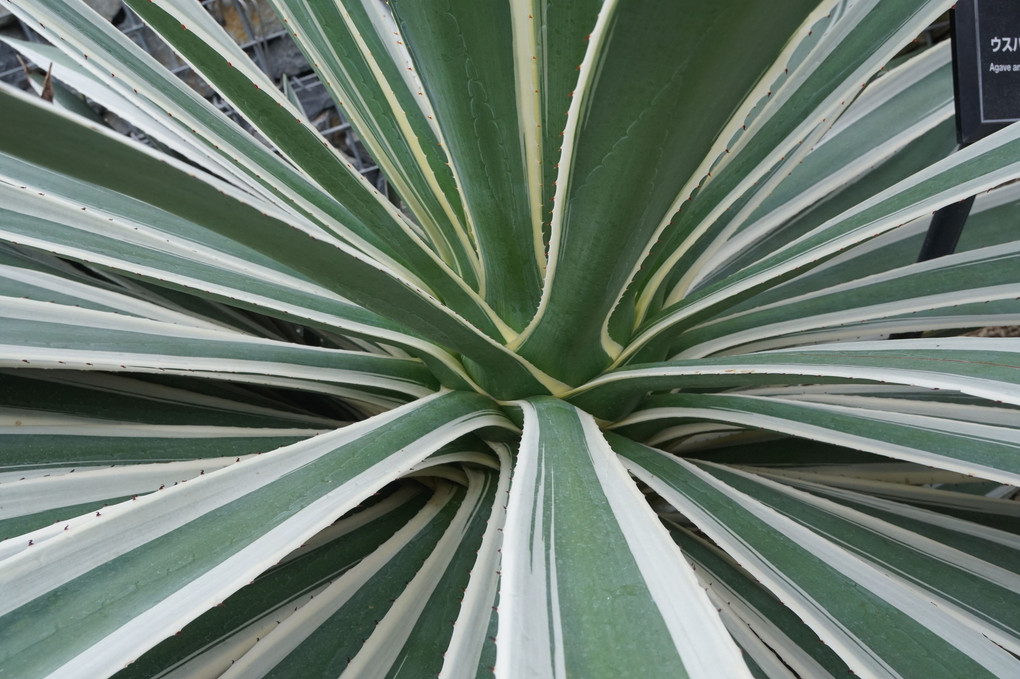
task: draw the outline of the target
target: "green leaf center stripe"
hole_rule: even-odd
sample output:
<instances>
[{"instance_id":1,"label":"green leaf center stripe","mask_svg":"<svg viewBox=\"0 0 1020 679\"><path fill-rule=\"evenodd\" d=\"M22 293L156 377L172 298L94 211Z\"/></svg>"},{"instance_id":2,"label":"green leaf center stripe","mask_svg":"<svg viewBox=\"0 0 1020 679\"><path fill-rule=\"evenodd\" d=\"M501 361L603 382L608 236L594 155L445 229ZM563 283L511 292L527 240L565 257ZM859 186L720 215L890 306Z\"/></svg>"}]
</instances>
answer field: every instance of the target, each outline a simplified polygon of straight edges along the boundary
<instances>
[{"instance_id":1,"label":"green leaf center stripe","mask_svg":"<svg viewBox=\"0 0 1020 679\"><path fill-rule=\"evenodd\" d=\"M138 438L142 437L199 438L236 437L240 435L256 437L263 436L310 436L325 432L321 429L236 427L199 425L165 425L105 422L98 420L34 417L17 412L13 414L0 410L0 427L4 428L4 433L16 433L25 435L73 436L77 430L82 435ZM18 417L14 424L17 429L9 429L6 421Z\"/></svg>"},{"instance_id":2,"label":"green leaf center stripe","mask_svg":"<svg viewBox=\"0 0 1020 679\"><path fill-rule=\"evenodd\" d=\"M295 200L308 199L307 178L276 158L269 150L242 133L207 102L179 79L164 73L150 56L122 36L105 21L92 19L93 14L78 0L69 0L56 6L33 3L30 8L18 3L11 6L20 18L56 45L70 46L69 55L96 78L128 99L156 121L169 118L174 130L185 137L188 132L199 137L197 144L224 157L217 165L227 168L226 174L258 195L271 198L276 191ZM275 177L260 176L261 170L268 167L273 169ZM271 179L279 180L281 186L270 186Z\"/></svg>"},{"instance_id":3,"label":"green leaf center stripe","mask_svg":"<svg viewBox=\"0 0 1020 679\"><path fill-rule=\"evenodd\" d=\"M844 342L772 351L744 356L726 356L634 366L607 373L572 391L567 395L571 400L599 415L626 400L650 391L672 389L684 386L718 386L733 385L754 375L761 376L760 385L768 376L777 384L807 377L825 381L860 381L906 385L931 389L950 389L992 401L1020 405L1020 392L1016 387L1020 382L1020 340L980 338L909 339L896 342ZM991 353L978 352L979 347Z\"/></svg>"},{"instance_id":4,"label":"green leaf center stripe","mask_svg":"<svg viewBox=\"0 0 1020 679\"><path fill-rule=\"evenodd\" d=\"M757 178L752 192L747 180L736 191L750 191L752 197L742 204L690 267L666 298L666 305L678 302L701 278L712 271L714 261L725 260L727 251L747 245L745 239L754 239L756 229L741 231L747 220L778 187L789 173L774 170L766 177L767 167L759 166L753 173ZM841 88L829 96L814 114L814 120L822 119L813 130L803 126L789 134L778 148L792 148L791 152L779 158L774 153L769 160L781 168L792 167L801 163L806 155L817 152L835 126L849 123L854 115L839 115L839 109L847 107L857 94L850 89L865 88L863 96L868 96L871 89L881 90L881 78L875 88L866 87L866 81L875 66L873 62L864 64L843 83ZM779 90L775 99L770 97L760 118L773 113L793 96L811 74L810 67L816 67L837 49L841 41L852 35L855 28L874 11L878 3L857 3L835 21L816 46ZM939 59L948 60L948 43L938 49L930 50L921 58L910 61L911 67L924 74L927 65ZM935 115L935 119L916 125L915 135L936 121L952 115L952 107L950 103ZM839 169L843 182L855 171L854 165L848 163ZM899 41L913 36L913 29L908 26L899 31ZM891 143L880 146L880 153L893 154L896 149ZM897 144L907 144L911 135L896 135ZM863 163L876 163L874 157ZM851 113L855 108L850 104L847 113ZM806 62L810 69L802 68Z\"/></svg>"},{"instance_id":5,"label":"green leaf center stripe","mask_svg":"<svg viewBox=\"0 0 1020 679\"><path fill-rule=\"evenodd\" d=\"M883 272L845 281L820 290L816 294L834 294L849 292L879 284L892 285L904 277L919 274L928 274L930 278L935 278L932 273L944 269L949 273L986 260L1006 263L1006 275L1011 274L1013 256L1020 248L1016 243L1000 244L952 254L923 262L913 263ZM722 315L693 328L692 331L739 319L753 314L770 311L798 303L809 299L811 295L803 294ZM995 272L982 271L978 274L985 280L994 279ZM915 294L912 290L907 292Z\"/></svg>"},{"instance_id":6,"label":"green leaf center stripe","mask_svg":"<svg viewBox=\"0 0 1020 679\"><path fill-rule=\"evenodd\" d=\"M394 671L400 672L409 654L415 650L403 648L415 631L416 625L433 596L436 588L472 531L478 528L477 524L482 523L495 498L496 474L467 470L468 483L466 495L457 513L430 555L370 635L362 648L344 671L352 676L381 679Z\"/></svg>"},{"instance_id":7,"label":"green leaf center stripe","mask_svg":"<svg viewBox=\"0 0 1020 679\"><path fill-rule=\"evenodd\" d=\"M246 190L267 200L273 200L272 193L215 149L196 137L190 130L185 131L174 118L152 116L152 104L139 97L130 98L117 80L112 83L104 81L69 56L48 45L5 38L0 38L5 43L12 46L39 66L49 65L53 77L67 84L141 129L156 140L186 157L198 157L202 159L202 166L211 169L219 176L228 177L242 185ZM55 37L42 26L44 36Z\"/></svg>"},{"instance_id":8,"label":"green leaf center stripe","mask_svg":"<svg viewBox=\"0 0 1020 679\"><path fill-rule=\"evenodd\" d=\"M0 194L5 206L4 214L15 213L63 225L65 233L85 232L103 238L115 238L126 247L134 247L149 253L156 253L263 281L268 284L330 301L351 305L344 297L284 267L273 267L260 260L259 254L233 241L218 242L192 225L191 237L175 235L170 229L184 231L189 225L172 222L170 215L148 214L154 220L164 217L169 223L165 229L153 228L138 218L125 215L133 206L122 196L111 194L108 199L120 205L120 213L112 206L90 201L82 205L73 197L65 197L50 192L51 187L35 186L28 183L18 188L0 185ZM206 244L197 240L207 235ZM48 192L43 196L41 189Z\"/></svg>"},{"instance_id":9,"label":"green leaf center stripe","mask_svg":"<svg viewBox=\"0 0 1020 679\"><path fill-rule=\"evenodd\" d=\"M243 679L264 675L279 665L320 627L339 612L365 586L389 564L393 562L414 538L439 519L442 511L451 505L456 496L456 488L451 484L441 484L418 513L387 540L337 579L316 594L314 598L263 637L222 675L222 679Z\"/></svg>"},{"instance_id":10,"label":"green leaf center stripe","mask_svg":"<svg viewBox=\"0 0 1020 679\"><path fill-rule=\"evenodd\" d=\"M506 513L504 498L508 497L513 465L509 445L493 443L489 445L498 458L499 466L494 498L480 548L477 553L477 559L471 569L472 575L464 591L459 614L453 625L453 633L444 655L444 662L439 675L441 679L469 679L475 675L486 639L478 630L488 629L490 621L494 616L494 607L500 575L500 564Z\"/></svg>"},{"instance_id":11,"label":"green leaf center stripe","mask_svg":"<svg viewBox=\"0 0 1020 679\"><path fill-rule=\"evenodd\" d=\"M541 319L522 346L521 353L573 385L603 370L622 350L633 329L633 297L638 290L627 290L629 278L654 243L656 232L676 200L679 189L694 175L732 114L787 42L787 37L815 7L815 0L796 0L782 13L769 12L764 6L719 2L695 7L631 0L614 9L606 41L597 40L598 26L588 43L588 54L597 53L599 58L587 73L583 64L580 76L592 78L592 86L575 90L573 99L581 98L567 118L577 127L565 143L573 148L568 188L558 191L555 209L561 209L562 226L551 234L560 245L543 294L548 298ZM541 359L549 346L575 357L570 367ZM739 49L746 52L739 67L726 67ZM661 22L657 31L646 30L652 22ZM705 64L704 69L691 68L697 60Z\"/></svg>"},{"instance_id":12,"label":"green leaf center stripe","mask_svg":"<svg viewBox=\"0 0 1020 679\"><path fill-rule=\"evenodd\" d=\"M274 277L253 279L249 272L258 268L249 266L249 271L238 271L236 276L228 276L224 270L205 261L197 262L165 252L150 249L144 245L130 246L131 235L124 240L89 234L56 222L42 221L0 209L8 228L0 228L0 238L13 243L26 245L84 262L89 262L165 284L178 286L201 295L208 295L231 304L245 303L257 309L316 324L322 327L380 340L429 357L470 382L461 365L453 360L449 353L433 344L401 330L394 322L350 304L340 303L339 297L320 288L316 292L300 293L293 287L282 288L272 283ZM91 217L78 217L72 225L79 228L90 223ZM116 223L96 219L96 226Z\"/></svg>"},{"instance_id":13,"label":"green leaf center stripe","mask_svg":"<svg viewBox=\"0 0 1020 679\"><path fill-rule=\"evenodd\" d=\"M184 30L197 34L205 43L216 46L219 51L231 58L230 64L263 92L271 93L278 107L285 108L294 120L313 130L298 110L280 94L271 81L251 63L245 54L224 32L205 10L197 5L176 5L159 0L155 4L188 27ZM370 192L377 197L381 207L390 212L395 223L403 225L406 235L413 237L413 230L403 219L396 209L355 170L349 161L343 158L333 147L323 144L324 148L331 152L338 161L338 165L344 168ZM440 254L445 254L447 259L451 261L450 241L442 231L437 231L431 221L427 221L424 226L431 236L433 244L438 246ZM195 65L199 71L205 72L204 60L199 60ZM243 114L251 110L241 103L238 108ZM280 137L274 140L283 147L287 146ZM302 158L305 162L300 165L307 166L308 157L306 153ZM183 49L185 57L191 56L191 51ZM261 129L266 129L266 120L261 121ZM143 16L152 16L141 7ZM384 162L388 156L382 155L379 160ZM169 34L170 41L175 42L173 36ZM399 181L400 174L394 176ZM201 59L196 53L195 59ZM283 138L289 138L293 133Z\"/></svg>"},{"instance_id":14,"label":"green leaf center stripe","mask_svg":"<svg viewBox=\"0 0 1020 679\"><path fill-rule=\"evenodd\" d=\"M406 278L414 278L422 288L427 286L411 270L432 272L428 276L447 304L468 315L480 330L495 337L507 337L512 334L478 295L441 264L440 260L411 233L408 220L393 207L362 187L363 179L359 176L352 179L357 186L351 191L341 191L344 203L339 202L241 130L178 79L155 66L152 59L105 21L91 19L92 11L76 0L72 4L62 1L44 7L33 3L30 13L15 5L19 15L58 44L66 38L75 41L77 54L84 54L83 64L90 68L102 63L96 75L106 80L108 72L115 74L109 81L120 86L129 83L159 105L152 115L180 117L180 121L195 134L210 132L209 144L223 149L234 161L247 163L246 170L260 180L283 184L272 189L285 195L282 208L300 224L304 216L314 216L328 230L385 265L391 271L403 271ZM262 102L271 120L280 114L280 106L266 104L269 88L259 90L218 55L214 58L229 78L243 77L246 101ZM347 169L330 175L334 184L347 176ZM151 3L141 3L137 9L144 12L157 11ZM52 26L62 27L62 34L53 33ZM388 211L388 215L368 214L373 211ZM180 24L171 20L172 27L180 31ZM45 19L46 27L40 25L36 18ZM317 141L313 146L320 153L321 144ZM236 190L225 184L227 193Z\"/></svg>"},{"instance_id":15,"label":"green leaf center stripe","mask_svg":"<svg viewBox=\"0 0 1020 679\"><path fill-rule=\"evenodd\" d=\"M1020 342L1007 327L1019 322L1020 127L1010 126L954 152L951 47L941 23L953 0L790 0L786 2L621 0L132 0L111 20L89 0L0 0L40 41L0 41L29 60L28 91L0 83L0 677L299 677L700 677L977 679L1020 676ZM916 262L933 209L975 199L954 255ZM347 151L378 163L378 179L368 184Z\"/></svg>"},{"instance_id":16,"label":"green leaf center stripe","mask_svg":"<svg viewBox=\"0 0 1020 679\"><path fill-rule=\"evenodd\" d=\"M526 177L536 260L539 264L539 271L544 275L547 264L545 246L543 242L542 216L543 136L541 126L541 101L539 67L539 37L536 33L540 23L535 21L534 14L540 10L532 0L510 3L511 25L512 30L517 110L522 138L522 149L524 157L524 172Z\"/></svg>"},{"instance_id":17,"label":"green leaf center stripe","mask_svg":"<svg viewBox=\"0 0 1020 679\"><path fill-rule=\"evenodd\" d=\"M437 118L466 207L467 216L477 235L476 245L484 271L486 301L513 331L504 337L509 342L533 315L541 294L541 251L532 221L532 203L527 191L526 162L514 83L513 31L508 3L479 4L463 0L443 4L442 12L416 1L394 0L390 3L417 73Z\"/></svg>"},{"instance_id":18,"label":"green leaf center stripe","mask_svg":"<svg viewBox=\"0 0 1020 679\"><path fill-rule=\"evenodd\" d=\"M140 465L122 465L98 469L75 469L73 473L54 473L2 483L4 504L0 509L0 519L22 516L47 510L117 497L127 494L137 494L154 491L163 486L169 487L179 482L188 480L235 463L235 457ZM243 433L248 436L293 436L310 437L324 432L320 430L299 430L278 432L274 430L259 431L254 429ZM237 436L240 432L230 430L235 428L204 428L214 430L210 432L180 432L180 436L203 436L211 434ZM0 545L0 558L4 557L5 547L14 547L13 542L3 541ZM180 429L152 426L158 434L160 429Z\"/></svg>"},{"instance_id":19,"label":"green leaf center stripe","mask_svg":"<svg viewBox=\"0 0 1020 679\"><path fill-rule=\"evenodd\" d=\"M770 172L774 177L786 174L775 169L794 165L805 155L823 132L832 125L880 67L943 11L946 3L937 0L920 4L910 1L884 2L871 1L828 6L835 19L827 22L823 35L810 44L810 52L800 60L788 79L782 82L751 125L752 134L742 134L731 151L732 168L721 168L703 190L701 205L689 212L698 216L673 248L657 271L648 294L655 294L681 261L712 245L717 232L725 226L724 215L744 199L753 200L760 185L765 189ZM687 265L683 282L671 291L668 304L676 304L687 291L687 285L700 268ZM806 42L814 27L799 37Z\"/></svg>"},{"instance_id":20,"label":"green leaf center stripe","mask_svg":"<svg viewBox=\"0 0 1020 679\"><path fill-rule=\"evenodd\" d=\"M452 266L470 283L482 274L470 235L436 175L437 164L446 162L437 131L411 98L402 77L395 79L392 72L397 65L376 59L368 40L378 49L390 41L377 32L384 21L382 5L370 3L351 8L338 4L273 2L274 8L290 27L327 89L354 120L362 138L399 192L430 233L439 253ZM377 89L370 92L360 79L362 63L351 59L350 46L355 48ZM438 144L435 149L425 148L425 142ZM337 51L347 47L342 58ZM482 280L479 291L485 292Z\"/></svg>"},{"instance_id":21,"label":"green leaf center stripe","mask_svg":"<svg viewBox=\"0 0 1020 679\"><path fill-rule=\"evenodd\" d=\"M251 584L225 600L224 605L208 611L183 629L180 634L162 642L120 673L119 679L150 679L172 671L185 674L196 668L225 671L258 646L283 623L309 605L316 605L327 586L366 559L420 512L435 494L413 484L402 484L393 494L342 519L317 535ZM447 491L448 487L436 487L439 495Z\"/></svg>"},{"instance_id":22,"label":"green leaf center stripe","mask_svg":"<svg viewBox=\"0 0 1020 679\"><path fill-rule=\"evenodd\" d=\"M788 434L804 438L877 453L886 456L1014 484L1020 481L1020 463L1017 458L1018 445L1010 442L1016 433L1003 428L954 422L947 424L941 419L916 416L910 417L883 418L881 412L871 412L858 408L839 409L834 407L744 396L711 395L695 397L677 394L662 398L670 404L638 411L620 422L619 426L643 421L669 419L704 419ZM674 432L666 428L648 441L656 445L674 437Z\"/></svg>"},{"instance_id":23,"label":"green leaf center stripe","mask_svg":"<svg viewBox=\"0 0 1020 679\"><path fill-rule=\"evenodd\" d=\"M748 676L732 649L731 640L676 548L654 516L601 435L592 417L562 402L547 398L518 403L524 415L524 433L511 489L504 538L496 673L514 677L530 672L554 677L577 673L587 676L613 676L647 667L650 672L662 672L665 667L691 677L719 676L721 658L731 659L723 671L726 676ZM617 626L612 640L603 637L604 615L632 616L637 605L646 611L641 624ZM581 513L587 517L583 525L599 525L597 536L586 537L579 521ZM641 634L643 651L636 655L622 650L638 648L628 637ZM603 643L617 649L607 658Z\"/></svg>"},{"instance_id":24,"label":"green leaf center stripe","mask_svg":"<svg viewBox=\"0 0 1020 679\"><path fill-rule=\"evenodd\" d=\"M846 282L838 285L716 318L693 328L685 336L685 347L676 358L693 358L708 355L757 340L755 347L759 350L768 344L768 337L780 342L779 336L838 325L847 326L892 316L941 309L952 315L952 308L962 305L1016 299L1016 281L1020 273L1020 244L1013 243L987 247L939 258ZM838 295L840 301L854 299L853 310L839 312L829 311Z\"/></svg>"},{"instance_id":25,"label":"green leaf center stripe","mask_svg":"<svg viewBox=\"0 0 1020 679\"><path fill-rule=\"evenodd\" d=\"M964 422L1011 427L1016 427L1016 409L1007 407L956 402L952 403L922 399L925 395L931 396L931 392L918 390L913 395L921 398L910 399L905 392L898 397L884 386L870 387L855 385L817 386L813 388L798 385L787 387L743 390L742 394L752 396L773 396L784 399L854 408L859 407L867 410L882 411L906 415L921 415Z\"/></svg>"},{"instance_id":26,"label":"green leaf center stripe","mask_svg":"<svg viewBox=\"0 0 1020 679\"><path fill-rule=\"evenodd\" d=\"M700 164L680 190L648 242L644 256L628 276L628 285L634 284L650 251L672 224L684 204L691 200L696 192L712 181L712 172L718 174L756 132L763 122L767 121L777 104L782 101L790 88L776 86L783 82L789 83L792 79L788 65L793 55L812 32L812 28L824 17L831 15L838 0L822 4L806 17L803 24L769 69L747 95L718 136ZM635 302L636 309L635 320L639 324L649 312L651 301L670 268L669 263L654 274ZM805 58L794 70L794 76L813 61ZM706 228L713 220L709 216L703 223ZM761 109L763 100L766 108L751 116L756 110Z\"/></svg>"},{"instance_id":27,"label":"green leaf center stripe","mask_svg":"<svg viewBox=\"0 0 1020 679\"><path fill-rule=\"evenodd\" d=\"M23 369L0 372L6 388L0 396L0 404L8 408L32 410L39 416L85 417L119 421L145 422L151 424L222 425L231 426L333 428L343 423L338 418L311 414L282 404L255 398L244 399L251 394L243 391L227 394L203 393L196 390L194 385L189 389L155 383L142 379L87 372L76 373Z\"/></svg>"},{"instance_id":28,"label":"green leaf center stripe","mask_svg":"<svg viewBox=\"0 0 1020 679\"><path fill-rule=\"evenodd\" d=\"M94 172L119 187L122 182L139 183L136 198L176 211L212 230L229 229L233 235L257 241L256 249L274 257L329 288L344 289L350 299L378 313L394 316L449 348L500 368L502 378L518 391L552 393L566 388L508 350L426 290L413 285L391 270L331 237L323 238L297 230L259 210L217 200L218 189L199 179L183 164L122 142L110 133L82 129L75 122L69 127L58 127L68 147L78 148L83 154L73 155L55 151L62 143L35 145L24 135L11 133L14 126L0 127L0 140L17 149L16 155L32 156L44 151L54 170L71 163L74 174ZM61 116L22 95L0 90L0 94L13 104L11 112L35 121L42 119L55 124ZM238 213L247 217L242 231ZM202 210L199 205L205 200L212 200Z\"/></svg>"},{"instance_id":29,"label":"green leaf center stripe","mask_svg":"<svg viewBox=\"0 0 1020 679\"><path fill-rule=\"evenodd\" d=\"M58 276L18 266L0 265L0 295L9 297L4 289L4 282L21 284L21 291L39 290L41 294L49 293L50 297L76 301L78 305L102 311L113 311L152 320L213 330L225 327L194 314L183 313L145 300L141 300L93 285L82 283ZM34 298L33 294L22 296ZM58 299L51 299L47 301L58 301Z\"/></svg>"},{"instance_id":30,"label":"green leaf center stripe","mask_svg":"<svg viewBox=\"0 0 1020 679\"><path fill-rule=\"evenodd\" d=\"M959 624L959 620L917 592L900 587L877 568L689 463L619 437L613 437L614 446L626 458L630 470L681 511L801 617L814 623L815 631L860 675L894 677L924 671L926 676L957 677L964 671L970 676L1008 676L1018 670L1018 661L973 629ZM899 634L881 637L879 618L897 619ZM793 578L778 565L788 559L797 559L803 566ZM928 651L919 657L918 653L922 647Z\"/></svg>"},{"instance_id":31,"label":"green leaf center stripe","mask_svg":"<svg viewBox=\"0 0 1020 679\"><path fill-rule=\"evenodd\" d=\"M776 282L800 269L813 267L818 262L938 208L1020 176L1020 163L1015 162L1020 142L1020 129L1006 128L911 177L833 219L774 253L759 263L689 299L666 308L657 318L653 318L615 362L622 363L662 332L737 295L751 291L770 282Z\"/></svg>"},{"instance_id":32,"label":"green leaf center stripe","mask_svg":"<svg viewBox=\"0 0 1020 679\"><path fill-rule=\"evenodd\" d=\"M853 676L834 652L822 643L808 626L737 565L728 555L702 537L670 520L664 520L673 538L680 546L710 598L720 611L727 628L744 651L751 655L755 663L769 667L769 676L788 677L849 678Z\"/></svg>"},{"instance_id":33,"label":"green leaf center stripe","mask_svg":"<svg viewBox=\"0 0 1020 679\"><path fill-rule=\"evenodd\" d=\"M154 369L169 369L258 374L361 385L403 391L413 396L424 396L437 386L420 361L279 342L234 333L195 328L42 302L0 297L0 317L7 319L0 331L0 362L13 365L18 362L56 367L62 362L101 368L126 370L128 365ZM78 339L74 342L68 340L69 333Z\"/></svg>"},{"instance_id":34,"label":"green leaf center stripe","mask_svg":"<svg viewBox=\"0 0 1020 679\"><path fill-rule=\"evenodd\" d=\"M147 202L216 232L234 235L243 243L250 243L233 222L213 227L208 220L210 215L224 212L228 204L260 221L284 223L291 229L305 234L312 240L329 244L361 261L371 262L405 284L428 288L422 280L392 257L373 246L361 244L346 238L342 241L306 219L279 208L174 158L166 156L104 128L90 127L79 129L73 140L67 140L66 149L77 149L78 153L71 157L53 158L52 149L36 145L34 149L27 149L24 138L6 137L3 149L22 162L37 163L45 172L74 174L143 202ZM16 112L36 119L40 116L57 119L48 122L56 128L62 119L80 127L80 121L58 110L41 108L38 102L15 90L4 88L0 92L10 103L12 120ZM144 177L128 177L123 170L97 164L91 154L104 154L126 165L154 175L146 182ZM183 190L169 190L177 185L188 186L193 194L175 204L169 196L181 197ZM155 199L150 192L155 182L160 182L167 196L162 200ZM225 200L215 196L216 193L234 200ZM201 204L205 212L196 211Z\"/></svg>"},{"instance_id":35,"label":"green leaf center stripe","mask_svg":"<svg viewBox=\"0 0 1020 679\"><path fill-rule=\"evenodd\" d=\"M558 164L550 225L550 232L542 292L536 312L527 325L509 346L513 349L524 344L538 326L546 312L555 277L557 264L561 257L560 251L565 218L564 211L568 208L567 193L571 182L576 139L580 131L581 113L592 88L597 72L601 46L609 39L618 0L604 0L592 32L588 37L589 44L579 68L578 82L568 108L566 125L562 134L563 142ZM619 351L610 338L610 346L602 348L607 354L615 356ZM518 61L523 58L523 54L517 54ZM523 35L523 30L517 34Z\"/></svg>"},{"instance_id":36,"label":"green leaf center stripe","mask_svg":"<svg viewBox=\"0 0 1020 679\"><path fill-rule=\"evenodd\" d=\"M887 573L889 577L901 578L926 591L939 606L962 618L966 625L977 630L1010 652L1017 653L1020 648L1017 637L1020 576L999 566L868 515L747 472L705 463L702 467L719 479L813 530L821 536L830 538Z\"/></svg>"},{"instance_id":37,"label":"green leaf center stripe","mask_svg":"<svg viewBox=\"0 0 1020 679\"><path fill-rule=\"evenodd\" d=\"M67 532L42 544L27 547L6 561L0 575L5 590L20 593L3 601L5 612L22 605L40 612L69 597L90 597L126 578L129 582L152 569L147 561L155 551L207 548L197 560L176 564L142 578L164 580L164 585L124 590L106 613L102 624L77 640L58 634L43 638L42 647L52 647L45 661L54 669L61 663L92 675L102 671L97 668L124 665L142 649L181 628L200 611L220 601L417 462L450 441L481 427L508 427L510 423L483 398L465 393L447 393L428 398L341 430L234 465L192 481L106 510L107 520L93 523L80 538ZM24 643L39 630L20 628L12 631ZM237 529L254 521L259 530ZM436 426L421 434L425 421ZM19 665L28 658L16 653ZM147 545L141 553L134 548Z\"/></svg>"},{"instance_id":38,"label":"green leaf center stripe","mask_svg":"<svg viewBox=\"0 0 1020 679\"><path fill-rule=\"evenodd\" d=\"M418 242L418 237L396 208L383 196L333 147L327 143L266 75L256 68L247 56L199 4L175 4L159 0L141 3L129 0L129 4L169 42L174 45L195 70L205 75L253 126L269 135L270 139L295 166L300 167L325 191L342 200L363 200L359 193L375 198L375 204L361 206L366 213L388 213L393 225L398 226L409 242ZM253 85L254 89L270 100L270 105L262 105L259 97L244 93L243 84ZM227 69L213 62L217 57L229 65ZM362 192L354 189L359 184ZM153 11L156 6L163 12Z\"/></svg>"},{"instance_id":39,"label":"green leaf center stripe","mask_svg":"<svg viewBox=\"0 0 1020 679\"><path fill-rule=\"evenodd\" d=\"M782 483L863 511L872 512L888 521L901 521L903 525L919 529L917 534L932 536L945 544L959 544L961 550L993 562L1000 556L999 562L1016 574L1020 574L1020 536L1015 534L895 500L868 493L897 488L894 484L849 479L849 486L858 486L858 491L836 485L841 479L832 479L818 473L778 472L759 468L749 469L757 475L772 478ZM915 488L932 494L940 492L933 488ZM954 535L954 539L946 539L947 534ZM948 495L948 491L941 491L942 495Z\"/></svg>"}]
</instances>

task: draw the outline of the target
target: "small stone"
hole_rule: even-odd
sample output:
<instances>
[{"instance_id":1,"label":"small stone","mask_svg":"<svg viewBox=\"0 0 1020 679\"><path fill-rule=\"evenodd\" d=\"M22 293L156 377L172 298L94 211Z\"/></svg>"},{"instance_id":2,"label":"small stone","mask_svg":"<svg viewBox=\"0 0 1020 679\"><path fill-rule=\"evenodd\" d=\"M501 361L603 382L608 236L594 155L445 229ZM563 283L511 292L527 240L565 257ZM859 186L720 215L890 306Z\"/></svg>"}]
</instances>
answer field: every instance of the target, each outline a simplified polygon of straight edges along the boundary
<instances>
[{"instance_id":1,"label":"small stone","mask_svg":"<svg viewBox=\"0 0 1020 679\"><path fill-rule=\"evenodd\" d=\"M314 118L324 111L333 108L334 104L331 98L321 83L316 82L312 85L296 90L298 98L304 111L309 118Z\"/></svg>"},{"instance_id":2,"label":"small stone","mask_svg":"<svg viewBox=\"0 0 1020 679\"><path fill-rule=\"evenodd\" d=\"M265 52L267 60L271 69L270 77L278 81L284 73L291 77L300 75L309 72L311 69L303 54L294 42L289 36L282 36L272 40L267 44Z\"/></svg>"}]
</instances>

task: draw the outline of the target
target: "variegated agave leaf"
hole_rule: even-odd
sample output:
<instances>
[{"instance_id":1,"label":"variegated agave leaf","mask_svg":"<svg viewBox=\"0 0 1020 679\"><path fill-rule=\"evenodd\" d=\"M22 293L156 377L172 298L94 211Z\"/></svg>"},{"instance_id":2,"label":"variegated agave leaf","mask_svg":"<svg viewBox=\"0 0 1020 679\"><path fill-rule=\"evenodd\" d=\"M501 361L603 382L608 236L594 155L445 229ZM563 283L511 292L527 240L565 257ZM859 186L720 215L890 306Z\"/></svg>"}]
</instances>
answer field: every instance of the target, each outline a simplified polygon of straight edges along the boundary
<instances>
[{"instance_id":1,"label":"variegated agave leaf","mask_svg":"<svg viewBox=\"0 0 1020 679\"><path fill-rule=\"evenodd\" d=\"M154 144L126 140L88 117L7 87L0 88L0 671L4 677L663 677L1020 677L1020 504L1020 339L964 336L976 328L1020 323L1019 127L1010 127L955 153L949 45L897 54L953 3L921 0L736 1L572 0L272 0L273 8L384 173L399 202L382 195L307 119L289 87L263 74L197 0L126 0L258 135L251 135L78 0L2 0L48 42L15 45L54 79L137 126ZM977 194L972 216L955 255L915 263L931 212Z\"/></svg>"}]
</instances>

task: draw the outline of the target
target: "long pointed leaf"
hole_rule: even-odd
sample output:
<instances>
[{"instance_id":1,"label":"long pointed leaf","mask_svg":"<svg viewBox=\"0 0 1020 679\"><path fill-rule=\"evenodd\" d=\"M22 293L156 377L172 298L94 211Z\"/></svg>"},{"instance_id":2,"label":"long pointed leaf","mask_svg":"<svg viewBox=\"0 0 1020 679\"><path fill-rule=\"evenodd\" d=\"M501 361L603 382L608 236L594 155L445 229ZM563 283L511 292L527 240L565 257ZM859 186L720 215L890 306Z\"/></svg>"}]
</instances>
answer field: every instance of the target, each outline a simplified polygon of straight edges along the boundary
<instances>
[{"instance_id":1,"label":"long pointed leaf","mask_svg":"<svg viewBox=\"0 0 1020 679\"><path fill-rule=\"evenodd\" d=\"M538 399L522 403L524 431L517 467L511 487L504 537L496 675L512 677L523 675L613 677L631 673L662 673L665 667L688 676L718 676L722 662L725 676L747 676L741 658L675 547L654 519L650 509L615 458L591 417L559 401Z\"/></svg>"},{"instance_id":2,"label":"long pointed leaf","mask_svg":"<svg viewBox=\"0 0 1020 679\"><path fill-rule=\"evenodd\" d=\"M813 534L805 528L684 461L618 437L611 438L615 449L625 457L629 469L684 513L795 612L810 622L820 637L838 653L857 674L889 677L922 672L927 676L1007 676L1020 668L1016 659L915 592L894 586L882 573L835 544Z\"/></svg>"}]
</instances>

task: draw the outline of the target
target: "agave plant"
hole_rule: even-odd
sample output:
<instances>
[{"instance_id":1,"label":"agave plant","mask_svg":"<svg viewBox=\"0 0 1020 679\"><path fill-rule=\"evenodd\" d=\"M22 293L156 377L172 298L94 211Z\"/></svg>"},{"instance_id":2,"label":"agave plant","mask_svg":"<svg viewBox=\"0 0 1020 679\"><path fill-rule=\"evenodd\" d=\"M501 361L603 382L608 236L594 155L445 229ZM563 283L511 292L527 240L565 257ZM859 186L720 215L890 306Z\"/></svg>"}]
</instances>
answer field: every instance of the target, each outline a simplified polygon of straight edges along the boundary
<instances>
[{"instance_id":1,"label":"agave plant","mask_svg":"<svg viewBox=\"0 0 1020 679\"><path fill-rule=\"evenodd\" d=\"M257 135L212 106L78 0L3 0L53 45L18 45L36 64L146 133L145 145L23 92L0 89L0 465L0 673L5 677L297 676L522 677L1020 677L1020 544L1013 484L1020 478L1020 340L962 336L977 328L1020 322L1019 126L955 152L949 45L898 54L952 3L945 0L656 1L652 0L273 0L273 6L384 172L396 202L369 185L195 0L127 1L229 103ZM931 211L980 193L956 254L915 264Z\"/></svg>"}]
</instances>

